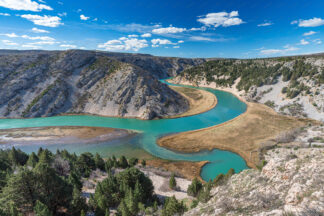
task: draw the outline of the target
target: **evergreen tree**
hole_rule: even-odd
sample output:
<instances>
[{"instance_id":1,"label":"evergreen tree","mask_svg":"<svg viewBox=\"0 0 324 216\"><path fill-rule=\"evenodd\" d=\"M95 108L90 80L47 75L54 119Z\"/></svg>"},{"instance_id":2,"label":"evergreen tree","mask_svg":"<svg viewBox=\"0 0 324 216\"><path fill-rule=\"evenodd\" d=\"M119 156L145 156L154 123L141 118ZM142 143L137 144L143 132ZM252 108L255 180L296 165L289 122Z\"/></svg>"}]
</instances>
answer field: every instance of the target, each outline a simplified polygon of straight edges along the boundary
<instances>
[{"instance_id":1,"label":"evergreen tree","mask_svg":"<svg viewBox=\"0 0 324 216\"><path fill-rule=\"evenodd\" d=\"M124 200L123 199L118 207L118 213L122 216L132 216L131 212L129 211L127 206Z\"/></svg>"},{"instance_id":2,"label":"evergreen tree","mask_svg":"<svg viewBox=\"0 0 324 216\"><path fill-rule=\"evenodd\" d=\"M170 189L175 190L177 185L175 177L175 175L173 172L169 180L169 185Z\"/></svg>"},{"instance_id":3,"label":"evergreen tree","mask_svg":"<svg viewBox=\"0 0 324 216\"><path fill-rule=\"evenodd\" d=\"M121 156L118 162L119 166L120 167L125 169L126 168L129 166L128 163L128 162L125 156Z\"/></svg>"},{"instance_id":4,"label":"evergreen tree","mask_svg":"<svg viewBox=\"0 0 324 216\"><path fill-rule=\"evenodd\" d=\"M77 216L79 216L83 210L85 212L87 209L86 199L83 197L80 191L77 187L74 187L73 192L73 198L71 202L70 209L71 214Z\"/></svg>"},{"instance_id":5,"label":"evergreen tree","mask_svg":"<svg viewBox=\"0 0 324 216\"><path fill-rule=\"evenodd\" d=\"M57 175L54 169L49 167L46 163L38 163L34 171L36 180L34 183L35 189L35 193L40 201L46 205L53 214L56 214L57 210L63 207L68 208L70 203L72 199L72 195L73 187L64 179Z\"/></svg>"},{"instance_id":6,"label":"evergreen tree","mask_svg":"<svg viewBox=\"0 0 324 216\"><path fill-rule=\"evenodd\" d=\"M202 188L203 186L201 182L196 178L194 178L194 179L190 185L188 186L187 193L190 196L197 197L197 196Z\"/></svg>"},{"instance_id":7,"label":"evergreen tree","mask_svg":"<svg viewBox=\"0 0 324 216\"><path fill-rule=\"evenodd\" d=\"M106 209L105 216L110 216L110 214L109 209Z\"/></svg>"},{"instance_id":8,"label":"evergreen tree","mask_svg":"<svg viewBox=\"0 0 324 216\"><path fill-rule=\"evenodd\" d=\"M37 199L34 209L35 216L52 216L52 212L49 210L47 206L38 200Z\"/></svg>"},{"instance_id":9,"label":"evergreen tree","mask_svg":"<svg viewBox=\"0 0 324 216\"><path fill-rule=\"evenodd\" d=\"M52 155L50 151L46 149L44 151L43 149L40 153L39 158L39 163L41 163L45 164L50 165L52 160Z\"/></svg>"},{"instance_id":10,"label":"evergreen tree","mask_svg":"<svg viewBox=\"0 0 324 216\"><path fill-rule=\"evenodd\" d=\"M146 165L146 160L143 159L141 162L141 164L144 168Z\"/></svg>"},{"instance_id":11,"label":"evergreen tree","mask_svg":"<svg viewBox=\"0 0 324 216\"><path fill-rule=\"evenodd\" d=\"M86 214L84 210L82 210L80 214L80 216L86 216Z\"/></svg>"},{"instance_id":12,"label":"evergreen tree","mask_svg":"<svg viewBox=\"0 0 324 216\"><path fill-rule=\"evenodd\" d=\"M138 211L138 202L134 196L133 191L130 187L126 192L126 194L124 200L128 209L132 214L136 215Z\"/></svg>"},{"instance_id":13,"label":"evergreen tree","mask_svg":"<svg viewBox=\"0 0 324 216\"><path fill-rule=\"evenodd\" d=\"M96 167L95 161L92 154L88 152L84 153L82 153L78 158L76 162L76 169L85 177L89 177L92 170L94 170Z\"/></svg>"},{"instance_id":14,"label":"evergreen tree","mask_svg":"<svg viewBox=\"0 0 324 216\"><path fill-rule=\"evenodd\" d=\"M121 172L116 175L117 182L120 184L124 184L133 189L135 189L136 182L138 181L138 182L144 190L143 191L142 197L139 199L146 202L142 202L145 203L149 200L152 199L153 193L154 188L151 180L143 173L139 170L133 167L131 167Z\"/></svg>"},{"instance_id":15,"label":"evergreen tree","mask_svg":"<svg viewBox=\"0 0 324 216\"><path fill-rule=\"evenodd\" d=\"M39 160L37 156L34 152L32 152L28 159L27 164L26 162L27 166L34 167L35 167Z\"/></svg>"},{"instance_id":16,"label":"evergreen tree","mask_svg":"<svg viewBox=\"0 0 324 216\"><path fill-rule=\"evenodd\" d=\"M81 177L77 172L73 171L72 171L68 177L68 182L79 190L81 190L83 185L82 184L81 179L80 181Z\"/></svg>"},{"instance_id":17,"label":"evergreen tree","mask_svg":"<svg viewBox=\"0 0 324 216\"><path fill-rule=\"evenodd\" d=\"M136 158L131 158L129 161L129 165L132 166L133 166L137 165L138 161L138 159Z\"/></svg>"},{"instance_id":18,"label":"evergreen tree","mask_svg":"<svg viewBox=\"0 0 324 216\"><path fill-rule=\"evenodd\" d=\"M137 180L135 185L134 192L134 197L137 201L138 202L145 202L145 194L144 189L141 184L140 184L138 180Z\"/></svg>"},{"instance_id":19,"label":"evergreen tree","mask_svg":"<svg viewBox=\"0 0 324 216\"><path fill-rule=\"evenodd\" d=\"M166 198L165 203L163 207L162 214L162 216L173 216L179 214L181 215L182 214L185 212L186 208L183 203L184 202L180 202L173 196L174 197Z\"/></svg>"},{"instance_id":20,"label":"evergreen tree","mask_svg":"<svg viewBox=\"0 0 324 216\"><path fill-rule=\"evenodd\" d=\"M103 171L105 170L105 163L101 156L97 153L96 154L94 159L96 168L97 168Z\"/></svg>"},{"instance_id":21,"label":"evergreen tree","mask_svg":"<svg viewBox=\"0 0 324 216\"><path fill-rule=\"evenodd\" d=\"M20 150L21 149L16 150L13 146L10 152L9 151L8 158L10 163L15 166L18 165L22 165L22 166L26 163L28 159L28 155Z\"/></svg>"},{"instance_id":22,"label":"evergreen tree","mask_svg":"<svg viewBox=\"0 0 324 216\"><path fill-rule=\"evenodd\" d=\"M5 187L4 187L0 196L0 203L1 207L6 213L11 211L10 207L12 205L19 208L20 212L25 213L32 211L35 204L36 198L35 188L35 184L38 180L32 171L25 168L23 168L18 171L18 173L10 176Z\"/></svg>"}]
</instances>

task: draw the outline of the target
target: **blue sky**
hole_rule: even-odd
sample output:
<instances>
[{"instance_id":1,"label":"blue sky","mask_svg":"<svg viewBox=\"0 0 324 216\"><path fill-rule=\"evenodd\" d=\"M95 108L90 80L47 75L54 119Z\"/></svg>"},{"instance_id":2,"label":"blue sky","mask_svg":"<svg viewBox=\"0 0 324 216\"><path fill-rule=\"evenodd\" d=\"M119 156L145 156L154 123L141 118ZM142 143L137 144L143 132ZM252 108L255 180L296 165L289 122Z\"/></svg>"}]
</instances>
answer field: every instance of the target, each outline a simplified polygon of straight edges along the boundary
<instances>
[{"instance_id":1,"label":"blue sky","mask_svg":"<svg viewBox=\"0 0 324 216\"><path fill-rule=\"evenodd\" d=\"M161 1L153 0L46 0L0 0L0 49L44 49L51 50L78 49L101 50L121 52L144 53L162 56L197 57L224 57L247 58L278 56L324 52L324 8L324 0L300 0L296 1L288 0L206 0L202 1L192 0L165 0Z\"/></svg>"}]
</instances>

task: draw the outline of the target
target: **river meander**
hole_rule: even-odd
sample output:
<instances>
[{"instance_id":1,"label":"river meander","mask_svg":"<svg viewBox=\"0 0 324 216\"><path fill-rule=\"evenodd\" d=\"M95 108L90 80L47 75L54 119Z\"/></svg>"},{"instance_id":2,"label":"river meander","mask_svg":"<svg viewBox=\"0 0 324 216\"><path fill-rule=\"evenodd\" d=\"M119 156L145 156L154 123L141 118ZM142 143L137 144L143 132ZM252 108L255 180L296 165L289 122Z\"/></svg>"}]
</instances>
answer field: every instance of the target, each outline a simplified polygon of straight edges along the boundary
<instances>
[{"instance_id":1,"label":"river meander","mask_svg":"<svg viewBox=\"0 0 324 216\"><path fill-rule=\"evenodd\" d=\"M216 95L218 102L214 108L207 112L192 116L172 119L146 120L82 115L58 116L52 117L25 119L0 119L0 129L52 126L89 126L106 127L126 129L139 131L142 132L131 138L116 140L108 142L95 143L91 144L54 144L48 145L44 144L28 145L19 146L20 149L29 153L33 151L37 151L39 147L44 147L54 151L57 149L65 149L78 154L84 152L100 153L104 157L115 155L137 156L146 152L154 156L171 160L206 161L210 162L202 168L201 177L207 181L214 178L220 173L226 173L230 168L234 168L236 172L248 168L243 158L236 154L228 151L215 150L196 153L181 153L172 151L161 147L156 144L156 139L168 134L200 129L220 124L236 117L246 111L246 104L230 93L222 91L206 88L199 88L210 92ZM179 87L184 85L175 85ZM197 87L185 86L192 88Z\"/></svg>"}]
</instances>

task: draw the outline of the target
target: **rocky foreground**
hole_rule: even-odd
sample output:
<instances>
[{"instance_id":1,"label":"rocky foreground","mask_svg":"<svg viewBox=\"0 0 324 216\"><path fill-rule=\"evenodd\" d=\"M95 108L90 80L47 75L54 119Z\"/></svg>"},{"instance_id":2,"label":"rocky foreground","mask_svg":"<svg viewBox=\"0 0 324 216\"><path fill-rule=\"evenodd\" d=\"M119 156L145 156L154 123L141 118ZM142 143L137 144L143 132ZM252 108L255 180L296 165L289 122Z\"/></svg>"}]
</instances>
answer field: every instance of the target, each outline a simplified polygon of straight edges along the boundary
<instances>
[{"instance_id":1,"label":"rocky foreground","mask_svg":"<svg viewBox=\"0 0 324 216\"><path fill-rule=\"evenodd\" d=\"M225 184L216 187L211 190L211 194L212 198L206 203L201 203L195 208L186 213L185 215L258 215L262 216L275 215L286 215L315 216L324 214L324 127L314 127L302 132L296 139L294 143L288 144L283 144L276 148L267 151L265 155L265 161L266 165L260 170L245 170L238 174L234 175ZM306 137L311 135L314 137L304 142L302 137Z\"/></svg>"},{"instance_id":2,"label":"rocky foreground","mask_svg":"<svg viewBox=\"0 0 324 216\"><path fill-rule=\"evenodd\" d=\"M179 114L187 110L189 105L187 100L164 84L160 83L158 79L174 76L187 67L198 64L205 60L155 57L149 55L131 54L124 54L90 51L73 50L67 51L14 51L0 50L0 117L10 118L51 116L70 113L77 114L83 113L110 116L133 117L145 119L150 119Z\"/></svg>"}]
</instances>

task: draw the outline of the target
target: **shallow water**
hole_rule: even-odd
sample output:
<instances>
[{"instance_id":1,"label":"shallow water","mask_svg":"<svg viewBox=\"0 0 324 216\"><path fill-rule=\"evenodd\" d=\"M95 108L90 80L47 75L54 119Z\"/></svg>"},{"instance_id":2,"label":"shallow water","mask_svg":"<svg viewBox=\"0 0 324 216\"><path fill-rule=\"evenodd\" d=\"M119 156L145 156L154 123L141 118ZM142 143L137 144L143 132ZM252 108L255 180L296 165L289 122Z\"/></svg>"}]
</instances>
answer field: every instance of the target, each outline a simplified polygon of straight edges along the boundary
<instances>
[{"instance_id":1,"label":"shallow water","mask_svg":"<svg viewBox=\"0 0 324 216\"><path fill-rule=\"evenodd\" d=\"M233 95L227 92L205 88L200 88L215 94L218 100L216 107L207 112L192 116L174 119L146 120L81 115L79 116L61 116L41 118L25 119L0 119L0 129L31 127L54 126L92 126L107 127L136 130L142 132L134 137L101 143L85 144L57 144L53 145L39 144L31 146L19 146L20 149L27 152L37 151L38 147L45 147L53 151L57 149L66 149L72 152L80 153L88 151L93 153L97 152L106 157L114 155L122 155L148 158L149 156L146 152L154 156L166 159L175 160L202 161L209 161L211 162L203 167L201 175L203 179L207 181L214 178L220 173L225 173L232 167L237 172L247 168L245 161L238 155L232 152L217 150L186 154L171 151L161 147L156 144L156 140L163 135L199 129L216 125L232 119L246 111L246 104L241 101Z\"/></svg>"}]
</instances>

